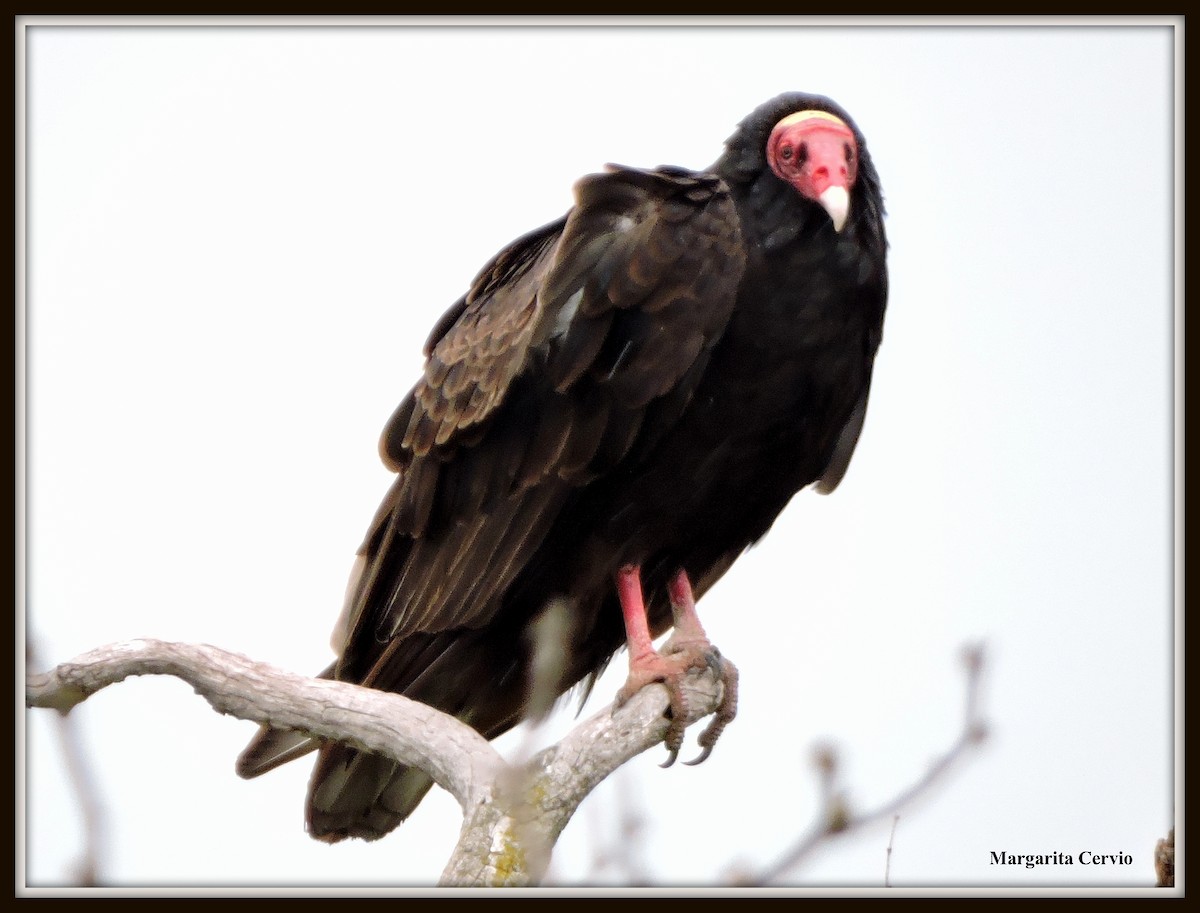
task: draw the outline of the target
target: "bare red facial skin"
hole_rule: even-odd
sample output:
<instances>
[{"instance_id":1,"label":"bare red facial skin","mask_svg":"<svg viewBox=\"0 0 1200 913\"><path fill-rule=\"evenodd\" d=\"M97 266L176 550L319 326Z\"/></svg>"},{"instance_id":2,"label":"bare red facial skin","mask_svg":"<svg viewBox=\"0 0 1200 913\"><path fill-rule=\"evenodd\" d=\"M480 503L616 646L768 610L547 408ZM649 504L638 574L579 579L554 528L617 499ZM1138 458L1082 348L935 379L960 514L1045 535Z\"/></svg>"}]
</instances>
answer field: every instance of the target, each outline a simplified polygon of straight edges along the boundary
<instances>
[{"instance_id":1,"label":"bare red facial skin","mask_svg":"<svg viewBox=\"0 0 1200 913\"><path fill-rule=\"evenodd\" d=\"M853 187L857 172L857 145L853 132L842 121L814 112L813 116L796 119L796 115L783 119L774 129L767 143L766 156L772 171L806 197L818 202L821 195L831 186L841 186L848 192Z\"/></svg>"}]
</instances>

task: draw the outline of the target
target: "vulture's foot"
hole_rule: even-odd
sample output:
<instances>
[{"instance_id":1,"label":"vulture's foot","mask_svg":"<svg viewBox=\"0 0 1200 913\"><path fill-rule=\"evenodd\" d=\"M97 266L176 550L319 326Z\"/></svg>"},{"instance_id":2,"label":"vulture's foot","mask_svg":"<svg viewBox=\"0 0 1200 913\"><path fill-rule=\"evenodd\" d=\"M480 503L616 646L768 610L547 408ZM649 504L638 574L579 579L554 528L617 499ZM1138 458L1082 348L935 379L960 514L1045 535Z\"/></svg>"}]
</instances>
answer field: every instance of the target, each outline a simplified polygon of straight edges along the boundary
<instances>
[{"instance_id":1,"label":"vulture's foot","mask_svg":"<svg viewBox=\"0 0 1200 913\"><path fill-rule=\"evenodd\" d=\"M697 616L691 586L685 572L680 570L670 584L670 595L674 618L674 632L665 644L661 653L654 649L650 637L642 595L638 568L629 565L618 572L618 588L624 615L630 653L630 671L626 682L616 696L615 707L620 707L642 688L651 683L664 683L669 695L670 724L664 739L670 757L660 766L669 767L674 763L682 747L688 712L687 699L682 689L682 680L691 669L711 669L722 684L722 697L713 717L700 736L701 756L686 764L695 765L707 759L724 728L736 716L738 671L709 641Z\"/></svg>"}]
</instances>

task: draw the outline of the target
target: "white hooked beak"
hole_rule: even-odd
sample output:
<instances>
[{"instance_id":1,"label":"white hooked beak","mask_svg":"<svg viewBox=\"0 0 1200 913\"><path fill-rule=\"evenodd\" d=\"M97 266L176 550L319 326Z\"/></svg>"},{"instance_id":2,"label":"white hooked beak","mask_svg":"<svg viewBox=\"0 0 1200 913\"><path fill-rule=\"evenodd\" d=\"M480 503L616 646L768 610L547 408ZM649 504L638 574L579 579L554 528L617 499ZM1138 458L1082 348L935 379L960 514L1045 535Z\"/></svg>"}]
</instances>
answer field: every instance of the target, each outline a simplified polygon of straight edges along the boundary
<instances>
[{"instance_id":1,"label":"white hooked beak","mask_svg":"<svg viewBox=\"0 0 1200 913\"><path fill-rule=\"evenodd\" d=\"M822 192L817 199L829 215L837 232L841 231L847 219L849 208L849 194L845 187L836 185L831 185Z\"/></svg>"}]
</instances>

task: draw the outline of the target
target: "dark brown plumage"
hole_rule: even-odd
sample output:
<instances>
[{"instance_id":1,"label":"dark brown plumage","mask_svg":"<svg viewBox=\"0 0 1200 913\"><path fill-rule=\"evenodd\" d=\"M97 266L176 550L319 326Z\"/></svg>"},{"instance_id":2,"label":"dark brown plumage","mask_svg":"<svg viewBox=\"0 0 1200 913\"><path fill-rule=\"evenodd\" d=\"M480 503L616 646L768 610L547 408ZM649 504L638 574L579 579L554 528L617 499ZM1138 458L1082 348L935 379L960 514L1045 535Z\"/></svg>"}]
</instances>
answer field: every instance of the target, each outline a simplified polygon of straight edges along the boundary
<instances>
[{"instance_id":1,"label":"dark brown plumage","mask_svg":"<svg viewBox=\"0 0 1200 913\"><path fill-rule=\"evenodd\" d=\"M335 637L341 654L324 675L406 695L464 719L490 739L521 721L527 701L528 627L553 597L564 597L572 615L560 692L594 679L626 638L615 580L621 568L639 568L652 634L672 623L667 591L678 573L699 597L766 531L792 496L808 484L830 492L842 478L862 427L875 352L880 341L887 289L882 196L865 142L846 114L826 98L792 92L762 105L741 124L709 170L610 168L577 182L575 206L562 218L517 240L491 261L428 337L425 373L386 424L380 445L383 461L398 474L367 532ZM431 785L427 774L336 744L316 745L299 734L262 730L239 760L239 773L250 777L320 747L308 801L308 829L321 840L380 837L405 819Z\"/></svg>"}]
</instances>

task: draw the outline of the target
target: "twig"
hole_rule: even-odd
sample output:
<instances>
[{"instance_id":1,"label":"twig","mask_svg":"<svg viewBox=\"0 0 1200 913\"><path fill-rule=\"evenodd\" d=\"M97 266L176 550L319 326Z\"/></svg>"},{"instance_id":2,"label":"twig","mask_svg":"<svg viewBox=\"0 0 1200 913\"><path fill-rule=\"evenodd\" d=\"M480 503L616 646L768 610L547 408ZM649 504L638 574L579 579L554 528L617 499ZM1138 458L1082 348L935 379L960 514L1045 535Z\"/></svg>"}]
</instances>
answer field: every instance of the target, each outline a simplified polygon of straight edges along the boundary
<instances>
[{"instance_id":1,"label":"twig","mask_svg":"<svg viewBox=\"0 0 1200 913\"><path fill-rule=\"evenodd\" d=\"M885 874L884 883L884 887L891 887L890 880L890 867L896 828L900 815L894 815L893 821L888 843L886 850Z\"/></svg>"},{"instance_id":2,"label":"twig","mask_svg":"<svg viewBox=\"0 0 1200 913\"><path fill-rule=\"evenodd\" d=\"M645 844L646 821L641 809L642 804L636 795L636 779L627 771L618 771L617 776L620 782L614 784L613 799L602 805L590 805L591 842L593 851L586 882L597 885L611 871L624 887L649 886L652 882L644 867L647 850ZM610 826L610 817L602 812L615 812L615 822Z\"/></svg>"},{"instance_id":3,"label":"twig","mask_svg":"<svg viewBox=\"0 0 1200 913\"><path fill-rule=\"evenodd\" d=\"M87 760L87 754L81 743L80 734L72 719L63 712L56 716L55 727L69 780L75 791L82 819L84 842L81 857L75 867L75 883L82 887L93 887L99 885L102 871L102 854L104 845L105 821L104 807L99 798L99 790ZM27 648L26 666L35 665L37 657L36 652L31 646Z\"/></svg>"},{"instance_id":4,"label":"twig","mask_svg":"<svg viewBox=\"0 0 1200 913\"><path fill-rule=\"evenodd\" d=\"M983 647L971 647L964 650L963 657L967 679L966 698L963 728L951 747L915 783L879 808L866 814L852 815L847 807L843 793L835 788L838 766L833 751L827 747L818 749L816 762L821 778L822 808L818 819L809 832L775 863L753 880L756 884L768 884L798 865L826 840L870 827L880 821L898 814L899 810L926 792L940 780L955 763L986 739L987 728L978 711L978 688L983 666Z\"/></svg>"}]
</instances>

